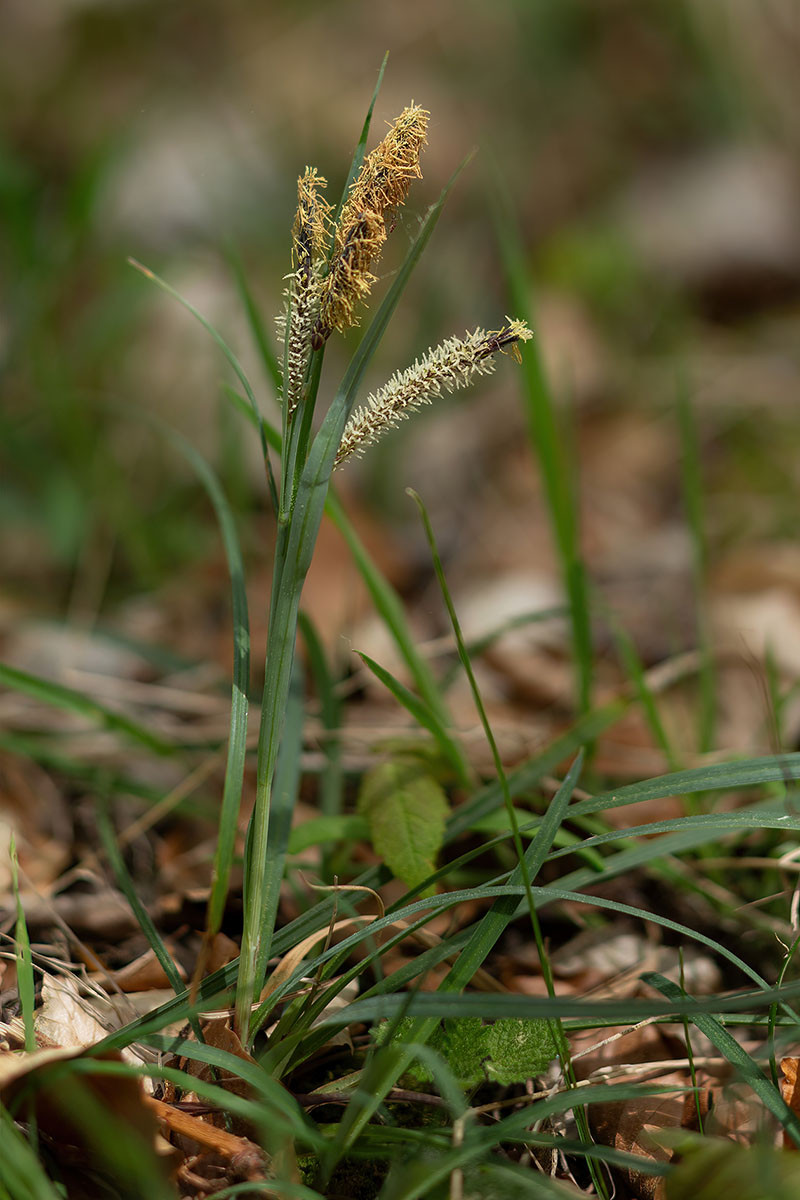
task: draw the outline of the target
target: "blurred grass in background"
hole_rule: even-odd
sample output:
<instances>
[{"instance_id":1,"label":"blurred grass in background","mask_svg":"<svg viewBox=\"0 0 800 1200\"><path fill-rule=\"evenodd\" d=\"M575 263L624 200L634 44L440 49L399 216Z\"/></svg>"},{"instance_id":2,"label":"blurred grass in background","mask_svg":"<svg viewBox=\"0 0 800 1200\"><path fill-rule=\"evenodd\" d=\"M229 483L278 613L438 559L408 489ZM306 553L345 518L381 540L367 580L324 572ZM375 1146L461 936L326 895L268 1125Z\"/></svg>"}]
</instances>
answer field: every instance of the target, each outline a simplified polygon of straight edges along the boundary
<instances>
[{"instance_id":1,"label":"blurred grass in background","mask_svg":"<svg viewBox=\"0 0 800 1200\"><path fill-rule=\"evenodd\" d=\"M226 333L255 380L259 373L224 252L235 246L268 322L278 309L298 163L315 162L336 188L385 49L391 57L374 129L412 97L434 114L416 207L400 217L407 234L381 267L385 275L399 262L421 212L467 150L477 142L481 153L450 201L433 256L421 268L381 353L385 373L470 321L494 327L507 304L493 231L487 224L486 179L498 163L515 206L537 291L559 297L586 322L615 368L604 373L592 399L612 408L674 403L676 367L720 327L749 343L764 306L734 302L741 263L713 263L696 277L683 265L667 271L645 235L664 215L641 196L658 170L741 147L773 150L791 171L797 166L797 81L789 53L800 33L792 3L710 5L699 0L524 0L310 4L62 0L57 4L7 0L0 13L0 333L0 548L6 588L38 609L91 618L120 597L161 585L214 550L216 533L194 479L126 410L152 409L186 431L214 462L237 509L258 511L268 503L256 455L219 393L223 367L201 330L125 265L131 254L164 275ZM753 393L746 408L716 422L709 523L723 541L742 526L729 505L745 477L769 496L792 494L794 432L777 448L771 425L751 419L762 398ZM349 481L373 506L405 504L399 483L425 484L424 464L395 466L405 429ZM787 245L785 268L757 278L785 322L767 336L773 354L785 355L796 338L797 245ZM580 404L581 341L552 383L581 430L596 410ZM757 536L786 530L786 509L750 521ZM263 406L273 405L269 381L263 380Z\"/></svg>"}]
</instances>

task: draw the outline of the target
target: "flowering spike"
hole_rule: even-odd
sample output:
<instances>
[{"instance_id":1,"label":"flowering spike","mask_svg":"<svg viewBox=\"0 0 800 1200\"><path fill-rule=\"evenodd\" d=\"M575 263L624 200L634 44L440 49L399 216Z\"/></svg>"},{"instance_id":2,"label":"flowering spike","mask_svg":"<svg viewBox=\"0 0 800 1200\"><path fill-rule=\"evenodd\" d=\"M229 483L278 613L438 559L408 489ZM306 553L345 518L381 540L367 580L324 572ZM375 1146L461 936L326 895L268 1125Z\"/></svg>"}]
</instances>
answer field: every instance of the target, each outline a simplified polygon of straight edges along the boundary
<instances>
[{"instance_id":1,"label":"flowering spike","mask_svg":"<svg viewBox=\"0 0 800 1200\"><path fill-rule=\"evenodd\" d=\"M279 337L285 339L288 321L289 333L283 394L290 415L296 407L301 395L312 342L312 333L318 316L321 267L329 237L330 206L319 192L328 185L315 168L307 166L297 185L298 204L292 231L292 262L294 270L288 277L290 282L285 294L284 310L276 320Z\"/></svg>"},{"instance_id":2,"label":"flowering spike","mask_svg":"<svg viewBox=\"0 0 800 1200\"><path fill-rule=\"evenodd\" d=\"M398 423L421 405L429 403L444 391L450 391L467 386L476 375L492 373L496 367L495 355L509 349L518 357L518 345L534 336L524 321L508 320L500 330L487 332L479 328L462 338L451 338L430 350L406 370L395 373L381 389L367 397L365 406L356 412L347 423L336 459L337 466L354 454L359 454L388 428Z\"/></svg>"},{"instance_id":3,"label":"flowering spike","mask_svg":"<svg viewBox=\"0 0 800 1200\"><path fill-rule=\"evenodd\" d=\"M312 265L324 255L329 234L328 229L332 207L318 192L327 187L327 181L312 167L306 167L304 174L299 178L297 187L298 203L292 233L292 265L308 275Z\"/></svg>"},{"instance_id":4,"label":"flowering spike","mask_svg":"<svg viewBox=\"0 0 800 1200\"><path fill-rule=\"evenodd\" d=\"M413 103L400 114L380 144L368 155L351 187L335 230L333 251L328 275L323 282L320 313L312 339L314 348L320 348L335 329L341 332L356 323L356 306L366 298L375 279L369 268L379 255L387 235L385 219L387 214L404 202L413 179L421 177L419 157L426 140L428 112Z\"/></svg>"}]
</instances>

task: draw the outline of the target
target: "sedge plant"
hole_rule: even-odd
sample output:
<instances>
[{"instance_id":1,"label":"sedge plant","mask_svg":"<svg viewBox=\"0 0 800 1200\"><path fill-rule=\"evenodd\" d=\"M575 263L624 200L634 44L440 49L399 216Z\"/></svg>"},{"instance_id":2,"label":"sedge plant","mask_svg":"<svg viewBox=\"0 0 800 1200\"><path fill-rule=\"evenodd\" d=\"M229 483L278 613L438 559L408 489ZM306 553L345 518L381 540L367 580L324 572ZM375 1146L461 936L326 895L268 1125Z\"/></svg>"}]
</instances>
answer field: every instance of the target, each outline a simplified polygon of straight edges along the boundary
<instances>
[{"instance_id":1,"label":"sedge plant","mask_svg":"<svg viewBox=\"0 0 800 1200\"><path fill-rule=\"evenodd\" d=\"M418 408L493 371L498 357L533 336L524 322L508 319L496 330L477 329L432 347L356 407L361 381L409 277L439 217L447 188L428 212L391 287L367 328L315 434L314 417L320 403L323 355L329 338L357 325L376 279L373 271L391 227L393 214L406 200L412 182L421 176L420 159L426 140L429 112L413 102L399 115L375 150L364 156L363 138L341 203L336 212L325 196L326 182L314 167L307 167L298 180L297 208L291 235L291 265L279 327L282 339L280 471L277 483L277 533L267 639L266 670L259 731L256 799L247 835L244 889L244 921L236 1000L237 1027L246 1042L253 1033L252 1013L264 983L274 918L268 849L273 789L291 682L301 592L312 558L332 472Z\"/></svg>"}]
</instances>

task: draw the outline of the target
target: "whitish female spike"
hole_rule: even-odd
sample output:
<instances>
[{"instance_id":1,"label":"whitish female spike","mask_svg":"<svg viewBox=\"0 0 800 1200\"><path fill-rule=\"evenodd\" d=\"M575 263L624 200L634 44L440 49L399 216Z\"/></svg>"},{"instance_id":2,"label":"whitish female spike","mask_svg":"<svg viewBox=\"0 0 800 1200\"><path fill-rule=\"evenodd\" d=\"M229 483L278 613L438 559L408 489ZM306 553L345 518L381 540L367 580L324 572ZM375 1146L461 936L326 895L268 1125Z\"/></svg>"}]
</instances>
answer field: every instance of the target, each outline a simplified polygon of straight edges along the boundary
<instances>
[{"instance_id":1,"label":"whitish female spike","mask_svg":"<svg viewBox=\"0 0 800 1200\"><path fill-rule=\"evenodd\" d=\"M353 454L359 454L388 428L398 423L421 405L429 403L444 391L450 391L468 386L476 375L493 373L496 364L495 356L509 348L519 358L518 344L532 338L532 333L524 322L508 319L508 323L499 330L487 332L479 328L462 338L452 338L431 349L410 367L393 375L379 391L367 397L366 405L352 416L346 425L336 460L337 467Z\"/></svg>"}]
</instances>

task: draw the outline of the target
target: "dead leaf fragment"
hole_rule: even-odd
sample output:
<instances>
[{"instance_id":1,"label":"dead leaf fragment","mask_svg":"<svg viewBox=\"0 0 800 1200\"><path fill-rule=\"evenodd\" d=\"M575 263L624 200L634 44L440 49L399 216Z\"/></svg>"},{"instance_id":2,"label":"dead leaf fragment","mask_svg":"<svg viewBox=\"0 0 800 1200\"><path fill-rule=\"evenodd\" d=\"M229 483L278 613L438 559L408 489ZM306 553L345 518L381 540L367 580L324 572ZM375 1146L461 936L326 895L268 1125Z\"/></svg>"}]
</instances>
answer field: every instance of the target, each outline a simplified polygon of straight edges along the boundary
<instances>
[{"instance_id":1,"label":"dead leaf fragment","mask_svg":"<svg viewBox=\"0 0 800 1200\"><path fill-rule=\"evenodd\" d=\"M800 1058L788 1056L782 1059L780 1063L780 1068L784 1078L781 1082L781 1091L783 1098L786 1103L796 1115L800 1116L800 1079L798 1078L800 1065ZM798 1147L785 1129L783 1135L783 1144L784 1148L796 1151Z\"/></svg>"}]
</instances>

